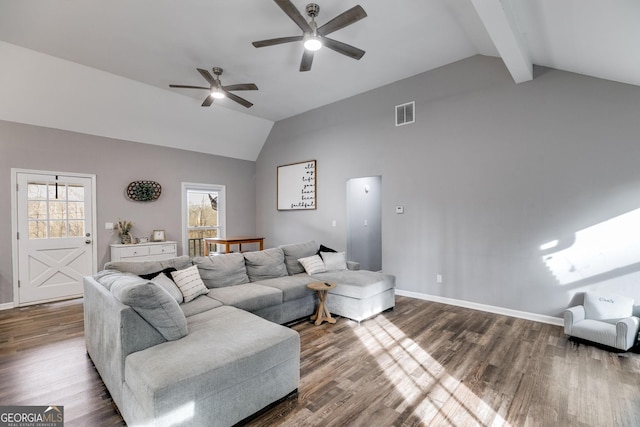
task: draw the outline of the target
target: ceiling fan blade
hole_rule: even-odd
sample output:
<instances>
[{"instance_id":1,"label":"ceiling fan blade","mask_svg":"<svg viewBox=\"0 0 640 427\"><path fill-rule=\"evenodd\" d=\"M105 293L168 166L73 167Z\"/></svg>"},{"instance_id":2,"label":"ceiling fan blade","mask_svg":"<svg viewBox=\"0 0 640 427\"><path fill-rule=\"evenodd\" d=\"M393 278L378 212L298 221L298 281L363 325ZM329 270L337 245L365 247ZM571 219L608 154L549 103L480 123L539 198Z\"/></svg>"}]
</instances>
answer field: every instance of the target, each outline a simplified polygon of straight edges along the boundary
<instances>
[{"instance_id":1,"label":"ceiling fan blade","mask_svg":"<svg viewBox=\"0 0 640 427\"><path fill-rule=\"evenodd\" d=\"M304 17L294 5L288 0L274 0L277 5L296 23L303 32L307 33L312 31L311 27Z\"/></svg>"},{"instance_id":2,"label":"ceiling fan blade","mask_svg":"<svg viewBox=\"0 0 640 427\"><path fill-rule=\"evenodd\" d=\"M197 68L198 71L212 86L217 87L217 83L213 76L206 70Z\"/></svg>"},{"instance_id":3,"label":"ceiling fan blade","mask_svg":"<svg viewBox=\"0 0 640 427\"><path fill-rule=\"evenodd\" d=\"M203 107L208 107L212 105L214 101L214 98L210 96L207 96L204 101L201 105Z\"/></svg>"},{"instance_id":4,"label":"ceiling fan blade","mask_svg":"<svg viewBox=\"0 0 640 427\"><path fill-rule=\"evenodd\" d=\"M242 105L247 108L250 108L253 104L245 99L238 96L223 89L224 94L230 99Z\"/></svg>"},{"instance_id":5,"label":"ceiling fan blade","mask_svg":"<svg viewBox=\"0 0 640 427\"><path fill-rule=\"evenodd\" d=\"M303 72L305 71L309 71L311 68L314 56L314 52L306 49L305 48L302 58L299 71Z\"/></svg>"},{"instance_id":6,"label":"ceiling fan blade","mask_svg":"<svg viewBox=\"0 0 640 427\"><path fill-rule=\"evenodd\" d=\"M327 35L354 23L368 16L367 15L363 8L359 5L357 5L352 8L348 10L337 16L317 29L317 32L322 35Z\"/></svg>"},{"instance_id":7,"label":"ceiling fan blade","mask_svg":"<svg viewBox=\"0 0 640 427\"><path fill-rule=\"evenodd\" d=\"M288 37L285 37L270 39L259 41L252 42L253 46L257 48L271 46L286 43L300 41L303 39L303 36L292 36Z\"/></svg>"},{"instance_id":8,"label":"ceiling fan blade","mask_svg":"<svg viewBox=\"0 0 640 427\"><path fill-rule=\"evenodd\" d=\"M223 84L222 88L223 90L228 91L249 90L258 90L258 88L255 84L251 83L248 83L244 84L237 84L225 86Z\"/></svg>"},{"instance_id":9,"label":"ceiling fan blade","mask_svg":"<svg viewBox=\"0 0 640 427\"><path fill-rule=\"evenodd\" d=\"M322 37L323 45L330 49L342 54L358 60L365 54L365 51L350 45L331 39L326 37Z\"/></svg>"},{"instance_id":10,"label":"ceiling fan blade","mask_svg":"<svg viewBox=\"0 0 640 427\"><path fill-rule=\"evenodd\" d=\"M210 87L191 86L189 85L169 85L169 87L174 88L182 88L197 89L201 89L210 90Z\"/></svg>"}]
</instances>

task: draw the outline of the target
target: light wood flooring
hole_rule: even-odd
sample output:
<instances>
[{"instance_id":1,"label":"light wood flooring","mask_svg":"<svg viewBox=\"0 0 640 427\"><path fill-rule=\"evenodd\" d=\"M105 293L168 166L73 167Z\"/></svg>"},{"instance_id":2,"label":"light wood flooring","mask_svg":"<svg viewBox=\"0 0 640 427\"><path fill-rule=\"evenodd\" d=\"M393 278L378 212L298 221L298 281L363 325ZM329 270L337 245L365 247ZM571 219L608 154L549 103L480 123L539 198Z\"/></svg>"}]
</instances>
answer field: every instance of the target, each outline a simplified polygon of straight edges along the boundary
<instances>
[{"instance_id":1,"label":"light wood flooring","mask_svg":"<svg viewBox=\"0 0 640 427\"><path fill-rule=\"evenodd\" d=\"M640 426L640 355L638 349L621 353L566 339L561 327L398 296L396 308L360 324L343 318L333 325L316 326L306 321L291 326L301 334L301 382L298 395L287 399L248 422L249 426L524 426ZM85 351L83 333L82 299L0 311L0 405L64 405L65 426L122 426L123 422Z\"/></svg>"}]
</instances>

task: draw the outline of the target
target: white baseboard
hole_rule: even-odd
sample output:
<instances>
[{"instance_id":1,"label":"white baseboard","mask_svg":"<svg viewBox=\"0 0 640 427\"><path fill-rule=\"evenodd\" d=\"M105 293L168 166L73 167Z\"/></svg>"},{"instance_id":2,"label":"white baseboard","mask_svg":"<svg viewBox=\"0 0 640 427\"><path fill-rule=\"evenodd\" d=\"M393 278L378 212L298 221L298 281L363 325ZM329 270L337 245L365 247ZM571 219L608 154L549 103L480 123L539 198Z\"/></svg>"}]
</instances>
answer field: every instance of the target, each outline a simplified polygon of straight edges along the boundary
<instances>
[{"instance_id":1,"label":"white baseboard","mask_svg":"<svg viewBox=\"0 0 640 427\"><path fill-rule=\"evenodd\" d=\"M14 303L12 302L10 303L6 303L0 304L0 311L14 308Z\"/></svg>"},{"instance_id":2,"label":"white baseboard","mask_svg":"<svg viewBox=\"0 0 640 427\"><path fill-rule=\"evenodd\" d=\"M461 300L438 296L396 289L395 293L397 295L441 303L473 309L513 317L560 326L564 326L564 320L560 318L532 313L498 307Z\"/></svg>"}]
</instances>

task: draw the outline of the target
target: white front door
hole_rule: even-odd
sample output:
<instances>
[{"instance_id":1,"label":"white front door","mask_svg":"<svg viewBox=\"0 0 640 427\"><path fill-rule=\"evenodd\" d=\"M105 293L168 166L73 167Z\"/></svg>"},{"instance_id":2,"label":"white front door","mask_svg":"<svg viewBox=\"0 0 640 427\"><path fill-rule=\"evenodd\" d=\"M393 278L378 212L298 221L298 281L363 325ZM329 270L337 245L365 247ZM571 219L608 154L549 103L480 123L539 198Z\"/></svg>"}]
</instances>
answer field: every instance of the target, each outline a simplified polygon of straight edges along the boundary
<instances>
[{"instance_id":1,"label":"white front door","mask_svg":"<svg viewBox=\"0 0 640 427\"><path fill-rule=\"evenodd\" d=\"M82 296L83 292L83 276L90 275L95 271L96 259L94 248L93 191L95 187L94 176L87 175L16 172L17 210L16 209L18 274L17 303L22 305Z\"/></svg>"}]
</instances>

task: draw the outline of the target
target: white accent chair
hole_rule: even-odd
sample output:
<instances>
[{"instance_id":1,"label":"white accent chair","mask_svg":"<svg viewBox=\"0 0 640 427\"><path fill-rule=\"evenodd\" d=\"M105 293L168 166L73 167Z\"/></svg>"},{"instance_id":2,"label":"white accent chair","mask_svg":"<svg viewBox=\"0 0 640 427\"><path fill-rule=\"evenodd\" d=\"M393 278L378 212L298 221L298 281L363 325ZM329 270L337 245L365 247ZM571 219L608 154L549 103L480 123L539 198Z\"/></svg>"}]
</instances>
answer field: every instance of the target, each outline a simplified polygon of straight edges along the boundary
<instances>
[{"instance_id":1,"label":"white accent chair","mask_svg":"<svg viewBox=\"0 0 640 427\"><path fill-rule=\"evenodd\" d=\"M640 328L640 318L633 316L634 300L628 297L614 294L585 291L583 305L571 307L564 311L564 330L565 334L597 343L610 347L625 351L634 346L638 337L638 332Z\"/></svg>"}]
</instances>

